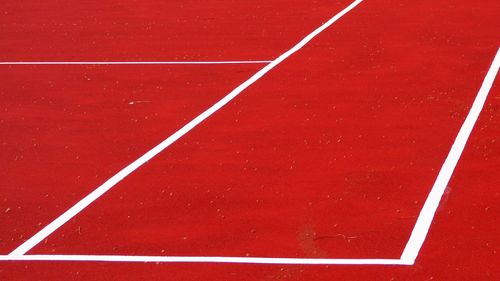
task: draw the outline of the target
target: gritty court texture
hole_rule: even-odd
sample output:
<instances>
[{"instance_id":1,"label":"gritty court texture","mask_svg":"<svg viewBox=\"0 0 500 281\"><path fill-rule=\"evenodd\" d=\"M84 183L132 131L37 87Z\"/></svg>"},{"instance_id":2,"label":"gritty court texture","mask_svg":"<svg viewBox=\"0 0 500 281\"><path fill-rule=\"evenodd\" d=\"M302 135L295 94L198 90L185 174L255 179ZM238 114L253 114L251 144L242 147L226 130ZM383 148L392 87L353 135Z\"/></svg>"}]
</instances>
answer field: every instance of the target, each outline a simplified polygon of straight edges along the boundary
<instances>
[{"instance_id":1,"label":"gritty court texture","mask_svg":"<svg viewBox=\"0 0 500 281\"><path fill-rule=\"evenodd\" d=\"M500 280L500 77L500 2L496 0L472 1L347 0L163 1L73 0L20 1L6 0L0 6L0 280L228 280Z\"/></svg>"}]
</instances>

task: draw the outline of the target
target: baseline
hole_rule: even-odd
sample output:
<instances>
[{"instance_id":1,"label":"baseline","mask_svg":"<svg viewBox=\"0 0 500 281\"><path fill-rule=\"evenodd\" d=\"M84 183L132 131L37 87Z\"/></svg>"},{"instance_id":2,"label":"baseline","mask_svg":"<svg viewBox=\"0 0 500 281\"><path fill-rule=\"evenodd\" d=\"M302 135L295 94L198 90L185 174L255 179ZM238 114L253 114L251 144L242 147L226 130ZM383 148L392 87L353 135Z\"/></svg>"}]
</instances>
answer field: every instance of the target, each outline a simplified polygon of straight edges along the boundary
<instances>
[{"instance_id":1,"label":"baseline","mask_svg":"<svg viewBox=\"0 0 500 281\"><path fill-rule=\"evenodd\" d=\"M0 257L0 260L11 261L75 261L98 262L144 262L167 263L229 263L252 264L284 264L307 265L411 265L399 259L337 259L297 258L275 258L253 257L204 257L182 256L133 256L111 255L26 255L13 257L5 255Z\"/></svg>"}]
</instances>

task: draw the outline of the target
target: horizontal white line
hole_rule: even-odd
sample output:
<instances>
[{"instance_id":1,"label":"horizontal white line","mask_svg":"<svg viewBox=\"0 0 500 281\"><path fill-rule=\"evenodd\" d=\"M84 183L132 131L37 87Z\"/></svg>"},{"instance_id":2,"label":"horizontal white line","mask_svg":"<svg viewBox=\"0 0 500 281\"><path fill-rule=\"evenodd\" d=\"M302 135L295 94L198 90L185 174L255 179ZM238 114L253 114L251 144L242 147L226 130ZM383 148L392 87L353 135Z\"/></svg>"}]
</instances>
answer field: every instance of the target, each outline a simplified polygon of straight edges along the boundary
<instances>
[{"instance_id":1,"label":"horizontal white line","mask_svg":"<svg viewBox=\"0 0 500 281\"><path fill-rule=\"evenodd\" d=\"M306 258L274 258L252 257L221 257L187 256L138 256L116 255L27 255L17 256L1 255L0 261L76 261L99 262L145 262L168 263L227 263L260 264L284 264L307 265L412 265L405 263L399 259L328 259Z\"/></svg>"},{"instance_id":2,"label":"horizontal white line","mask_svg":"<svg viewBox=\"0 0 500 281\"><path fill-rule=\"evenodd\" d=\"M263 64L273 62L268 60L250 60L246 61L29 61L7 62L0 62L0 65L203 65L226 64Z\"/></svg>"}]
</instances>

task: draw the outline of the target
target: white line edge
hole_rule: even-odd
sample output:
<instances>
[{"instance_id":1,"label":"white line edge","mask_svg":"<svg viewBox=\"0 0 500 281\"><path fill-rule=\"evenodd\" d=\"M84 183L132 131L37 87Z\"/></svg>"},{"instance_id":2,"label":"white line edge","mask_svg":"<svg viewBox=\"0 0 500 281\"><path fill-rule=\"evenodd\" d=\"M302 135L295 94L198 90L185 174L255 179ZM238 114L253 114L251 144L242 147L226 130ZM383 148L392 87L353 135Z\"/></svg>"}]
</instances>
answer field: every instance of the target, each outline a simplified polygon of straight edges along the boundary
<instances>
[{"instance_id":1,"label":"white line edge","mask_svg":"<svg viewBox=\"0 0 500 281\"><path fill-rule=\"evenodd\" d=\"M20 258L35 246L76 215L109 190L115 185L130 174L176 141L228 103L243 91L291 55L298 51L315 37L361 3L364 0L356 0L319 27L305 37L298 43L290 49L268 64L232 91L227 95L166 139L120 171L105 182L38 232L7 255L11 258Z\"/></svg>"},{"instance_id":2,"label":"white line edge","mask_svg":"<svg viewBox=\"0 0 500 281\"><path fill-rule=\"evenodd\" d=\"M17 256L1 255L0 260L7 261L70 261L93 262L144 262L167 263L229 263L252 264L284 264L307 265L410 265L399 259L329 259L307 258L280 258L246 257L239 257L183 256L140 256L118 255L27 255Z\"/></svg>"},{"instance_id":3,"label":"white line edge","mask_svg":"<svg viewBox=\"0 0 500 281\"><path fill-rule=\"evenodd\" d=\"M444 163L418 217L409 239L400 259L408 263L414 263L425 240L442 197L464 149L470 135L481 112L499 69L500 65L500 48L499 48L487 73L468 114L458 134Z\"/></svg>"},{"instance_id":4,"label":"white line edge","mask_svg":"<svg viewBox=\"0 0 500 281\"><path fill-rule=\"evenodd\" d=\"M264 64L272 62L271 60L238 60L234 61L29 61L7 62L0 62L0 65L207 65L230 64Z\"/></svg>"}]
</instances>

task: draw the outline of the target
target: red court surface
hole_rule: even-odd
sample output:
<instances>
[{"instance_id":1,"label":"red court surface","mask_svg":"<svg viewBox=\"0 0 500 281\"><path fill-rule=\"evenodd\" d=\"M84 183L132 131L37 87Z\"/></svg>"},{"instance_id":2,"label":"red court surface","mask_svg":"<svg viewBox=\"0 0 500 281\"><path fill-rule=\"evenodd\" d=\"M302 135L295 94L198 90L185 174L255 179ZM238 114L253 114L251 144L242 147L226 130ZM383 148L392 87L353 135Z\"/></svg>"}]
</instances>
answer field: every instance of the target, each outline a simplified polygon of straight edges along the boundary
<instances>
[{"instance_id":1,"label":"red court surface","mask_svg":"<svg viewBox=\"0 0 500 281\"><path fill-rule=\"evenodd\" d=\"M0 65L2 106L0 129L2 177L0 188L0 274L1 280L495 280L500 279L499 259L500 153L500 86L497 78L498 62L500 5L495 1L470 2L400 1L365 0L345 11L350 1L264 1L243 3L174 1L170 3L125 1L90 1L7 4L0 43L2 62L93 61L243 61L262 60L274 62L192 65ZM86 196L124 168L181 128L182 135L132 171L93 199ZM238 93L194 126L184 131L184 125L234 90ZM429 197L439 201L430 229L420 224L428 211ZM463 134L482 94L487 99L470 126L472 134ZM443 174L452 169L438 197L434 195ZM319 32L312 32L342 10L338 19ZM421 249L416 230L425 229ZM463 153L455 148L462 140L467 141ZM77 208L80 200L88 202L88 207ZM451 165L449 154L461 159ZM291 48L307 35L305 44Z\"/></svg>"},{"instance_id":2,"label":"red court surface","mask_svg":"<svg viewBox=\"0 0 500 281\"><path fill-rule=\"evenodd\" d=\"M166 60L199 60L272 59L285 51L319 25L348 4L347 0L337 1L315 0L311 1L285 0L225 1L221 0L195 1L191 0L161 1L157 0L145 1L94 0L68 1L59 0L41 1L3 1L0 22L2 37L0 44L0 58L4 61L61 61Z\"/></svg>"},{"instance_id":3,"label":"red court surface","mask_svg":"<svg viewBox=\"0 0 500 281\"><path fill-rule=\"evenodd\" d=\"M165 137L173 132L240 83L256 70L255 66L225 66L63 66L17 66L0 68L3 79L1 96L3 101L1 134L4 153L0 160L3 167L9 167L9 172L3 175L0 206L5 215L2 219L2 228L0 253L5 254L10 252L21 242L35 233L40 226L46 224L124 166L138 157Z\"/></svg>"}]
</instances>

